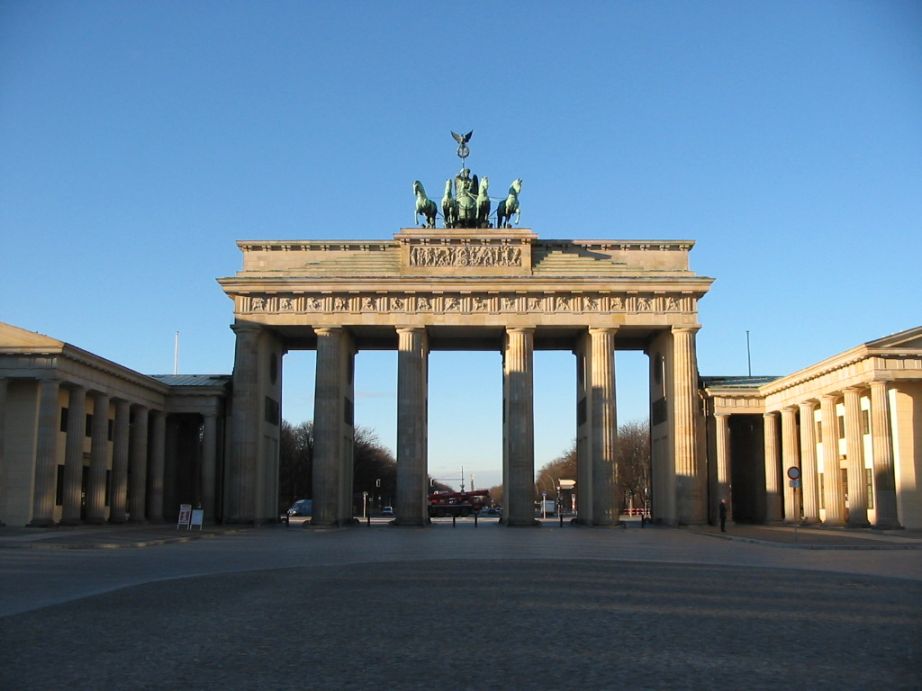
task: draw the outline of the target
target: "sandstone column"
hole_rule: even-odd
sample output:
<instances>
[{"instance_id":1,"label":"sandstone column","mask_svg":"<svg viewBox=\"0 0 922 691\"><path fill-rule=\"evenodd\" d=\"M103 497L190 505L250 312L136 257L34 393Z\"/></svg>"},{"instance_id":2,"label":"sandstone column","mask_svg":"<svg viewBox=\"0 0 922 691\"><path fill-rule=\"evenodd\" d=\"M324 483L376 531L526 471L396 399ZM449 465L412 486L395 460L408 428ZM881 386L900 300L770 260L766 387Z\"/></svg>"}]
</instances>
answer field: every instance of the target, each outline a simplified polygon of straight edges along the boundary
<instances>
[{"instance_id":1,"label":"sandstone column","mask_svg":"<svg viewBox=\"0 0 922 691\"><path fill-rule=\"evenodd\" d=\"M351 492L352 478L352 416L350 408L348 373L350 369L348 359L353 356L348 334L341 328L316 328L317 342L314 418L313 503L312 525L344 525L352 520Z\"/></svg>"},{"instance_id":2,"label":"sandstone column","mask_svg":"<svg viewBox=\"0 0 922 691\"><path fill-rule=\"evenodd\" d=\"M149 503L147 509L149 520L155 522L164 522L164 485L165 463L165 414L161 411L150 411L150 459L148 479L148 491Z\"/></svg>"},{"instance_id":3,"label":"sandstone column","mask_svg":"<svg viewBox=\"0 0 922 691\"><path fill-rule=\"evenodd\" d=\"M0 378L0 478L4 477L4 469L6 456L5 449L5 416L7 404L7 390L8 380L5 378ZM5 489L2 482L0 485L0 502L2 500ZM1 520L0 527L5 525Z\"/></svg>"},{"instance_id":4,"label":"sandstone column","mask_svg":"<svg viewBox=\"0 0 922 691\"><path fill-rule=\"evenodd\" d=\"M729 414L715 414L716 430L717 492L717 502L723 499L726 503L728 521L732 520L731 471L731 461L729 447Z\"/></svg>"},{"instance_id":5,"label":"sandstone column","mask_svg":"<svg viewBox=\"0 0 922 691\"><path fill-rule=\"evenodd\" d=\"M617 429L614 352L616 328L594 328L589 330L592 350L590 384L591 405L592 511L592 524L597 525L612 525L618 523L620 511L620 501L616 462Z\"/></svg>"},{"instance_id":6,"label":"sandstone column","mask_svg":"<svg viewBox=\"0 0 922 691\"><path fill-rule=\"evenodd\" d=\"M98 392L93 394L94 404L91 434L91 461L87 497L86 519L89 523L100 524L105 522L105 503L106 477L108 466L108 451L109 447L108 436L109 408L110 397L106 394Z\"/></svg>"},{"instance_id":7,"label":"sandstone column","mask_svg":"<svg viewBox=\"0 0 922 691\"><path fill-rule=\"evenodd\" d=\"M116 405L114 424L114 435L112 469L110 493L110 523L124 523L127 519L128 469L130 441L130 402L118 398Z\"/></svg>"},{"instance_id":8,"label":"sandstone column","mask_svg":"<svg viewBox=\"0 0 922 691\"><path fill-rule=\"evenodd\" d=\"M258 349L261 326L238 322L231 327L236 335L235 358L233 373L233 383L231 431L228 465L225 474L226 481L225 492L226 499L224 519L228 523L252 523L256 518L257 465L263 401L259 389Z\"/></svg>"},{"instance_id":9,"label":"sandstone column","mask_svg":"<svg viewBox=\"0 0 922 691\"><path fill-rule=\"evenodd\" d=\"M696 409L698 385L698 378L695 348L695 334L699 327L673 327L674 393L674 437L676 481L677 518L680 524L698 524L706 522L707 512L705 491L706 483L705 469L700 466L697 448L696 423Z\"/></svg>"},{"instance_id":10,"label":"sandstone column","mask_svg":"<svg viewBox=\"0 0 922 691\"><path fill-rule=\"evenodd\" d=\"M148 456L148 426L149 408L138 404L135 409L131 433L129 465L129 480L130 484L129 507L130 521L135 522L144 522L146 518L146 492Z\"/></svg>"},{"instance_id":11,"label":"sandstone column","mask_svg":"<svg viewBox=\"0 0 922 691\"><path fill-rule=\"evenodd\" d=\"M204 415L203 446L203 453L201 474L202 494L202 499L205 521L210 525L215 522L216 514L216 481L217 475L216 471L217 425L217 415L210 412Z\"/></svg>"},{"instance_id":12,"label":"sandstone column","mask_svg":"<svg viewBox=\"0 0 922 691\"><path fill-rule=\"evenodd\" d=\"M779 485L780 479L780 461L777 443L777 416L770 412L763 415L764 425L764 449L765 495L766 504L765 513L765 522L781 521L782 517L782 493Z\"/></svg>"},{"instance_id":13,"label":"sandstone column","mask_svg":"<svg viewBox=\"0 0 922 691\"><path fill-rule=\"evenodd\" d=\"M870 385L871 389L871 423L873 450L874 484L876 517L875 526L882 528L899 528L895 488L894 463L887 385L886 381L872 381Z\"/></svg>"},{"instance_id":14,"label":"sandstone column","mask_svg":"<svg viewBox=\"0 0 922 691\"><path fill-rule=\"evenodd\" d=\"M32 526L51 526L54 522L55 495L57 476L57 462L60 407L59 399L60 381L53 379L42 379L39 384L39 404L36 457L35 466L35 484L33 498Z\"/></svg>"},{"instance_id":15,"label":"sandstone column","mask_svg":"<svg viewBox=\"0 0 922 691\"><path fill-rule=\"evenodd\" d=\"M814 523L819 521L819 504L818 500L815 425L815 415L816 403L812 401L799 403L800 417L800 441L803 517L805 523Z\"/></svg>"},{"instance_id":16,"label":"sandstone column","mask_svg":"<svg viewBox=\"0 0 922 691\"><path fill-rule=\"evenodd\" d=\"M860 393L857 388L851 387L844 390L846 446L847 452L848 503L849 507L847 523L849 527L865 527L869 525L867 516L868 504L867 476L864 465L863 444L860 416Z\"/></svg>"},{"instance_id":17,"label":"sandstone column","mask_svg":"<svg viewBox=\"0 0 922 691\"><path fill-rule=\"evenodd\" d=\"M824 468L823 474L825 516L824 524L836 526L844 524L845 507L839 460L836 407L836 399L834 395L826 394L821 397L821 424Z\"/></svg>"},{"instance_id":18,"label":"sandstone column","mask_svg":"<svg viewBox=\"0 0 922 691\"><path fill-rule=\"evenodd\" d=\"M533 328L509 327L507 331L504 362L507 397L505 402L507 423L506 427L508 452L507 475L504 479L505 499L506 504L504 521L507 526L530 526L536 523L534 516L534 426L533 403Z\"/></svg>"},{"instance_id":19,"label":"sandstone column","mask_svg":"<svg viewBox=\"0 0 922 691\"><path fill-rule=\"evenodd\" d=\"M86 391L82 386L72 385L69 391L68 416L66 432L63 509L61 523L67 525L75 525L81 523L81 505L83 462L83 453L86 424Z\"/></svg>"},{"instance_id":20,"label":"sandstone column","mask_svg":"<svg viewBox=\"0 0 922 691\"><path fill-rule=\"evenodd\" d=\"M796 409L793 405L781 410L782 440L782 470L781 481L783 485L784 509L784 520L789 523L800 521L801 515L799 499L802 493L791 486L791 482L787 475L788 469L792 467L800 468L797 444L798 436L797 432Z\"/></svg>"},{"instance_id":21,"label":"sandstone column","mask_svg":"<svg viewBox=\"0 0 922 691\"><path fill-rule=\"evenodd\" d=\"M591 383L591 371L592 351L590 335L587 331L579 336L574 353L576 357L576 443L577 463L576 478L569 478L576 480L577 522L583 525L591 525L593 518L593 491L592 484L593 472L592 459L592 436L591 413L592 404Z\"/></svg>"},{"instance_id":22,"label":"sandstone column","mask_svg":"<svg viewBox=\"0 0 922 691\"><path fill-rule=\"evenodd\" d=\"M427 488L427 371L428 346L426 330L420 327L397 328L399 339L398 361L397 440L397 482L396 515L398 525L428 525Z\"/></svg>"}]
</instances>

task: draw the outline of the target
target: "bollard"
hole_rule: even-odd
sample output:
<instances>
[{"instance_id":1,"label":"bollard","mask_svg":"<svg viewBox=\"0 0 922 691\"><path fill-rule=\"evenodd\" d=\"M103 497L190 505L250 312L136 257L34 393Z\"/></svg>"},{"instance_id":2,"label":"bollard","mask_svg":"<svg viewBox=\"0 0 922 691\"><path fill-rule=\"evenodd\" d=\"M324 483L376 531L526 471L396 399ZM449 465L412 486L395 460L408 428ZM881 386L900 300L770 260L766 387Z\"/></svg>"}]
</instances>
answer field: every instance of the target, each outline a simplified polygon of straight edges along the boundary
<instances>
[{"instance_id":1,"label":"bollard","mask_svg":"<svg viewBox=\"0 0 922 691\"><path fill-rule=\"evenodd\" d=\"M366 524L369 528L371 524L371 517L369 512L366 516Z\"/></svg>"},{"instance_id":2,"label":"bollard","mask_svg":"<svg viewBox=\"0 0 922 691\"><path fill-rule=\"evenodd\" d=\"M453 529L456 525L456 520L457 516L453 514L452 519L452 523Z\"/></svg>"},{"instance_id":3,"label":"bollard","mask_svg":"<svg viewBox=\"0 0 922 691\"><path fill-rule=\"evenodd\" d=\"M478 527L478 514L476 511L474 514L474 522L475 528Z\"/></svg>"}]
</instances>

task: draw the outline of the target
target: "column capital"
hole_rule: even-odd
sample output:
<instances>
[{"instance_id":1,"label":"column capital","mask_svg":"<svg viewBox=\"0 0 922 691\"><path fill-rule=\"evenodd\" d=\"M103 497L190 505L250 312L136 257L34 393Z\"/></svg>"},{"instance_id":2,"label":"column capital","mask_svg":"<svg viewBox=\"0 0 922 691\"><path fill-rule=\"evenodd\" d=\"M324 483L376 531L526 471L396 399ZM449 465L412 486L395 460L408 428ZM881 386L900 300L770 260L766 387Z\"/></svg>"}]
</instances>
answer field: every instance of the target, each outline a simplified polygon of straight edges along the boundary
<instances>
[{"instance_id":1,"label":"column capital","mask_svg":"<svg viewBox=\"0 0 922 691\"><path fill-rule=\"evenodd\" d=\"M801 411L808 410L815 410L818 405L818 401L811 399L807 399L809 400L799 402L797 405Z\"/></svg>"},{"instance_id":2,"label":"column capital","mask_svg":"<svg viewBox=\"0 0 922 691\"><path fill-rule=\"evenodd\" d=\"M236 322L230 325L230 329L239 335L246 333L257 333L263 330L264 327L258 324L247 322L236 321Z\"/></svg>"},{"instance_id":3,"label":"column capital","mask_svg":"<svg viewBox=\"0 0 922 691\"><path fill-rule=\"evenodd\" d=\"M686 333L695 334L700 330L701 326L699 323L695 325L674 325L671 327L671 331L673 334L680 333Z\"/></svg>"},{"instance_id":4,"label":"column capital","mask_svg":"<svg viewBox=\"0 0 922 691\"><path fill-rule=\"evenodd\" d=\"M327 336L335 334L339 334L343 332L344 328L340 326L324 326L322 327L314 327L313 330L316 335L321 336Z\"/></svg>"},{"instance_id":5,"label":"column capital","mask_svg":"<svg viewBox=\"0 0 922 691\"><path fill-rule=\"evenodd\" d=\"M606 327L589 327L587 331L591 334L595 333L604 334L616 334L620 328L617 326L608 326Z\"/></svg>"},{"instance_id":6,"label":"column capital","mask_svg":"<svg viewBox=\"0 0 922 691\"><path fill-rule=\"evenodd\" d=\"M520 333L527 334L534 333L536 327L532 326L506 326L506 333Z\"/></svg>"},{"instance_id":7,"label":"column capital","mask_svg":"<svg viewBox=\"0 0 922 691\"><path fill-rule=\"evenodd\" d=\"M766 419L770 418L774 419L779 411L767 411L763 413L763 419Z\"/></svg>"},{"instance_id":8,"label":"column capital","mask_svg":"<svg viewBox=\"0 0 922 691\"><path fill-rule=\"evenodd\" d=\"M820 396L820 402L830 402L834 403L838 400L839 396L835 393L825 393Z\"/></svg>"},{"instance_id":9,"label":"column capital","mask_svg":"<svg viewBox=\"0 0 922 691\"><path fill-rule=\"evenodd\" d=\"M850 386L843 389L843 393L848 394L856 394L860 395L864 391L864 387L854 386Z\"/></svg>"},{"instance_id":10,"label":"column capital","mask_svg":"<svg viewBox=\"0 0 922 691\"><path fill-rule=\"evenodd\" d=\"M421 325L402 325L394 327L398 334L403 333L411 333L426 332L426 327Z\"/></svg>"}]
</instances>

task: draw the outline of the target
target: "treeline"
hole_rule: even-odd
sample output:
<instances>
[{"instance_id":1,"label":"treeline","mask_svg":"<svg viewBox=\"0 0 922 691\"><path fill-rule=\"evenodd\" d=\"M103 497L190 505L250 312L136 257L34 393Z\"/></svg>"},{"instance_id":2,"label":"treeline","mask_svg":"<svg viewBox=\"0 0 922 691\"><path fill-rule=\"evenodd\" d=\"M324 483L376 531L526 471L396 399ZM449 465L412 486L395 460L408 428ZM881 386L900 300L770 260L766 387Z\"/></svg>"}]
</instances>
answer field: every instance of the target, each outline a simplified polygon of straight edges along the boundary
<instances>
[{"instance_id":1,"label":"treeline","mask_svg":"<svg viewBox=\"0 0 922 691\"><path fill-rule=\"evenodd\" d=\"M642 508L644 499L649 496L651 465L649 427L646 422L627 422L618 428L618 441L616 449L618 475L616 479L622 499L622 508L626 508L632 500L635 508ZM557 496L557 482L562 479L577 480L577 450L575 440L571 447L558 457L541 467L536 476L536 497L540 497L541 492L546 492L549 498ZM496 503L502 503L502 484L490 489L491 496ZM577 485L576 492L580 491Z\"/></svg>"},{"instance_id":2,"label":"treeline","mask_svg":"<svg viewBox=\"0 0 922 691\"><path fill-rule=\"evenodd\" d=\"M361 513L363 492L368 492L370 508L378 511L385 506L393 505L396 494L396 460L391 452L379 440L372 430L358 426L354 430L353 479L353 502L355 512ZM295 425L283 420L281 427L279 485L279 502L280 512L286 510L296 499L313 498L312 477L314 440L312 420ZM436 483L433 489L448 489L443 485Z\"/></svg>"}]
</instances>

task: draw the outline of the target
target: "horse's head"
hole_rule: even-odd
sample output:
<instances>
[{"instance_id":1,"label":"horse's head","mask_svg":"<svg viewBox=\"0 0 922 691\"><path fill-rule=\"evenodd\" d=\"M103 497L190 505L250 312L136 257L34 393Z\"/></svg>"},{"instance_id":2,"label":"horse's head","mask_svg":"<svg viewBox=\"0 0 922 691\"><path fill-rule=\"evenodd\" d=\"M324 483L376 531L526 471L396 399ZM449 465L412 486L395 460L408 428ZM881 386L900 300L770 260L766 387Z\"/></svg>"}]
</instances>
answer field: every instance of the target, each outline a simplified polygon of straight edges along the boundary
<instances>
[{"instance_id":1,"label":"horse's head","mask_svg":"<svg viewBox=\"0 0 922 691\"><path fill-rule=\"evenodd\" d=\"M510 187L510 192L514 191L516 195L517 194L521 193L522 179L516 178L512 183Z\"/></svg>"},{"instance_id":2,"label":"horse's head","mask_svg":"<svg viewBox=\"0 0 922 691\"><path fill-rule=\"evenodd\" d=\"M425 191L420 181L417 180L413 182L413 190L414 194L421 194L425 195Z\"/></svg>"},{"instance_id":3,"label":"horse's head","mask_svg":"<svg viewBox=\"0 0 922 691\"><path fill-rule=\"evenodd\" d=\"M451 179L447 179L445 185L445 196L450 198L451 194L451 189L452 183Z\"/></svg>"},{"instance_id":4,"label":"horse's head","mask_svg":"<svg viewBox=\"0 0 922 691\"><path fill-rule=\"evenodd\" d=\"M480 181L480 190L484 197L485 196L489 186L489 178L485 175Z\"/></svg>"}]
</instances>

